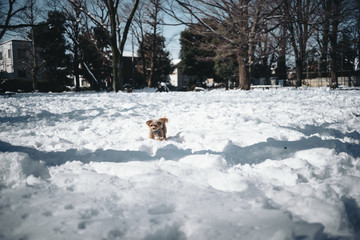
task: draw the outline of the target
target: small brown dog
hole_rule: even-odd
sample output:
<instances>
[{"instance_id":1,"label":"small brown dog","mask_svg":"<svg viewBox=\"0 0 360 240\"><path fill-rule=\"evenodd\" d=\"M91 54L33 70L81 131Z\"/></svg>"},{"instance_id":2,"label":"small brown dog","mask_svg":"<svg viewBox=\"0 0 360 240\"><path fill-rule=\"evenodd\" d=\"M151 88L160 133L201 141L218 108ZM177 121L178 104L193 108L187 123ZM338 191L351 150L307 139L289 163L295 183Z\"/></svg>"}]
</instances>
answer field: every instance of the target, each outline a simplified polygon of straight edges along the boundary
<instances>
[{"instance_id":1,"label":"small brown dog","mask_svg":"<svg viewBox=\"0 0 360 240\"><path fill-rule=\"evenodd\" d=\"M165 123L169 122L168 121L168 119L164 117L157 120L149 120L145 123L149 126L150 129L149 136L151 139L155 139L156 136L160 141L168 139L166 137L167 130L166 125Z\"/></svg>"}]
</instances>

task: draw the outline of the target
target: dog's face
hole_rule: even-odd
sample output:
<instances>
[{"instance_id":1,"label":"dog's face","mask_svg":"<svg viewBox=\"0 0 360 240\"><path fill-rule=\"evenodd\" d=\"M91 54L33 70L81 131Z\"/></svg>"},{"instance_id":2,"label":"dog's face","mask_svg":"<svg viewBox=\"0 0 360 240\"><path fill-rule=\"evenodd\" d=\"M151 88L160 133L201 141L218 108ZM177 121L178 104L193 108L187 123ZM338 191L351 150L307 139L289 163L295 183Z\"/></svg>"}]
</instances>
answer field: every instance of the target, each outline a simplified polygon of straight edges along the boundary
<instances>
[{"instance_id":1,"label":"dog's face","mask_svg":"<svg viewBox=\"0 0 360 240\"><path fill-rule=\"evenodd\" d=\"M145 123L149 126L150 129L149 136L151 139L155 139L157 137L160 141L168 139L166 138L166 134L167 130L165 123L169 122L167 121L169 120L165 117L164 117L157 120L149 120Z\"/></svg>"},{"instance_id":2,"label":"dog's face","mask_svg":"<svg viewBox=\"0 0 360 240\"><path fill-rule=\"evenodd\" d=\"M163 128L163 126L164 122L160 120L148 120L146 123L149 127L152 132L153 130L153 132L158 130L159 129Z\"/></svg>"}]
</instances>

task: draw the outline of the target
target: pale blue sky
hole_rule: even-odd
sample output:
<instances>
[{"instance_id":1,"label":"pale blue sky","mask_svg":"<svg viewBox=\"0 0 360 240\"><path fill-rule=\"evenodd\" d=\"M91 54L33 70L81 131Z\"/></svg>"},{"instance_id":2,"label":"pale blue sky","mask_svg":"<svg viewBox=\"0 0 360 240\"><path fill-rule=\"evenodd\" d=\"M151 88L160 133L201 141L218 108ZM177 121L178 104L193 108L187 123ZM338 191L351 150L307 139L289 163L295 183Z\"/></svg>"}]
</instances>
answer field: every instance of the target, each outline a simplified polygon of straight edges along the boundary
<instances>
[{"instance_id":1,"label":"pale blue sky","mask_svg":"<svg viewBox=\"0 0 360 240\"><path fill-rule=\"evenodd\" d=\"M167 49L170 53L170 57L171 59L175 59L179 58L179 54L181 46L180 45L179 38L180 40L180 34L185 28L186 27L182 25L180 26L169 26L165 27L164 32L164 36L167 40L167 45L166 47Z\"/></svg>"}]
</instances>

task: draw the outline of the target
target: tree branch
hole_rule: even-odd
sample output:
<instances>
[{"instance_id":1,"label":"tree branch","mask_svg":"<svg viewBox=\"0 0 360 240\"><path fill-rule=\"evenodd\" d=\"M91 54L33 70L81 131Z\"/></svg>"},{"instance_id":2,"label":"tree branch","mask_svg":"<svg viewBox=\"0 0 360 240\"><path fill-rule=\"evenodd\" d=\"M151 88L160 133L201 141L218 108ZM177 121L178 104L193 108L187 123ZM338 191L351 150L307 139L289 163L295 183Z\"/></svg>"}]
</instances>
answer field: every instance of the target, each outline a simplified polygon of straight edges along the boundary
<instances>
[{"instance_id":1,"label":"tree branch","mask_svg":"<svg viewBox=\"0 0 360 240\"><path fill-rule=\"evenodd\" d=\"M139 3L139 0L135 0L135 2L131 12L128 18L125 26L121 43L119 48L121 56L122 56L124 47L126 42L127 36L132 20L134 16Z\"/></svg>"}]
</instances>

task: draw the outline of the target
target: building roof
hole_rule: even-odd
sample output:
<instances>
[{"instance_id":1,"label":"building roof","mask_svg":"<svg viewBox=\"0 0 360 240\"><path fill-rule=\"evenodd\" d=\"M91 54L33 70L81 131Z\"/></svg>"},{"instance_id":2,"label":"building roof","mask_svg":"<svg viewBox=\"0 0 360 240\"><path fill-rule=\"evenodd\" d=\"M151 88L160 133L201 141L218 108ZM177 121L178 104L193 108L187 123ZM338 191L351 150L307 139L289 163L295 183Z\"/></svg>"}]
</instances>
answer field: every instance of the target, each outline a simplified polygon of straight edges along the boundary
<instances>
[{"instance_id":1,"label":"building roof","mask_svg":"<svg viewBox=\"0 0 360 240\"><path fill-rule=\"evenodd\" d=\"M175 66L179 64L181 61L181 59L173 59L171 62L171 64Z\"/></svg>"}]
</instances>

